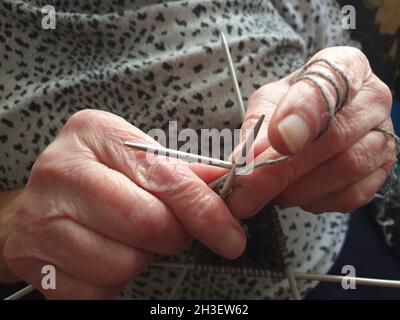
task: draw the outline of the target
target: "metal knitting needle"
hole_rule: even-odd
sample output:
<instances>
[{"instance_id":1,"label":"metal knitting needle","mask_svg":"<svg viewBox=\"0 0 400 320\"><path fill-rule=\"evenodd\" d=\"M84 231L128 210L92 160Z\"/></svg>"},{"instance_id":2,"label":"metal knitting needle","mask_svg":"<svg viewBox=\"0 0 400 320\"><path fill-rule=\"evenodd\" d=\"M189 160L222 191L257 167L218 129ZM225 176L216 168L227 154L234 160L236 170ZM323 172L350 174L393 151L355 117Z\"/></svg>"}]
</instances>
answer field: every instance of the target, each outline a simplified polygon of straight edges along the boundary
<instances>
[{"instance_id":1,"label":"metal knitting needle","mask_svg":"<svg viewBox=\"0 0 400 320\"><path fill-rule=\"evenodd\" d=\"M6 300L16 300L20 299L30 293L36 289L31 285L29 285L20 290L5 298L3 299Z\"/></svg>"},{"instance_id":2,"label":"metal knitting needle","mask_svg":"<svg viewBox=\"0 0 400 320\"><path fill-rule=\"evenodd\" d=\"M232 60L229 49L224 35L221 31L220 35L221 35L222 46L223 45L227 59L234 88L236 99L239 106L239 110L241 114L242 122L245 117L245 110L241 95ZM299 300L300 298L298 291L297 284L293 274L292 268L291 268L290 264L286 264L286 272L293 300ZM226 181L230 180L229 184L232 184L234 177L236 173L236 168L229 173L229 175Z\"/></svg>"},{"instance_id":3,"label":"metal knitting needle","mask_svg":"<svg viewBox=\"0 0 400 320\"><path fill-rule=\"evenodd\" d=\"M132 142L124 142L124 145L134 149L156 154L164 156L177 158L184 161L189 162L197 162L223 168L230 169L234 166L232 163L227 161L199 155L176 150L163 147L144 144L140 143Z\"/></svg>"},{"instance_id":4,"label":"metal knitting needle","mask_svg":"<svg viewBox=\"0 0 400 320\"><path fill-rule=\"evenodd\" d=\"M201 163L222 168L229 169L233 169L233 164L230 162L222 160L199 155L188 153L185 152L167 148L133 142L124 142L125 145L129 147L134 149L139 150L146 152L153 152L153 153L169 157L177 157L181 160L188 162L197 162L201 161ZM283 156L276 159L267 160L263 160L252 165L254 170L255 169L265 165L272 165L280 163L288 160L292 157L288 156ZM225 181L229 172L216 180L209 184L209 187L213 189L218 185ZM239 166L238 164L237 168L237 175L243 174L252 168L249 166Z\"/></svg>"},{"instance_id":5,"label":"metal knitting needle","mask_svg":"<svg viewBox=\"0 0 400 320\"><path fill-rule=\"evenodd\" d=\"M389 280L381 279L367 278L353 277L333 275L315 274L311 274L298 272L294 272L295 279L308 280L326 282L331 282L342 283L343 280L349 281L354 281L358 285L374 286L378 287L395 288L400 288L400 281L396 280Z\"/></svg>"},{"instance_id":6,"label":"metal knitting needle","mask_svg":"<svg viewBox=\"0 0 400 320\"><path fill-rule=\"evenodd\" d=\"M291 159L291 156L283 156L276 159L264 160L262 160L254 164L255 165L252 164L249 166L239 168L238 171L237 175L241 175L246 173L247 172L251 169L256 169L263 166L268 165L274 165L287 161ZM211 189L215 188L223 182L227 177L228 173L227 173L209 184L208 185Z\"/></svg>"},{"instance_id":7,"label":"metal knitting needle","mask_svg":"<svg viewBox=\"0 0 400 320\"><path fill-rule=\"evenodd\" d=\"M296 279L302 280L306 280L323 282L340 283L344 280L349 281L355 281L357 285L373 286L377 287L394 288L400 288L400 280L391 280L370 278L354 277L343 276L333 275L317 274L297 272L293 272ZM196 269L195 265L189 263L175 262L166 262L153 262L149 265L152 267L174 268L181 269Z\"/></svg>"},{"instance_id":8,"label":"metal knitting needle","mask_svg":"<svg viewBox=\"0 0 400 320\"><path fill-rule=\"evenodd\" d=\"M220 35L221 35L222 46L223 45L227 59L234 88L236 99L239 106L239 110L241 114L242 122L245 117L245 110L241 95L232 60L229 49L224 35L221 31ZM295 280L291 266L288 263L286 267L286 272L293 300L299 300L300 298L298 291L296 280ZM233 180L236 172L236 168L229 173L228 180ZM229 184L234 183L230 181Z\"/></svg>"},{"instance_id":9,"label":"metal knitting needle","mask_svg":"<svg viewBox=\"0 0 400 320\"><path fill-rule=\"evenodd\" d=\"M233 63L228 44L227 43L225 36L223 32L220 32L220 37L222 46L224 50L225 54L228 64L231 77L233 85L234 92L239 109L240 114L242 121L244 120L245 116L245 109L237 79Z\"/></svg>"},{"instance_id":10,"label":"metal knitting needle","mask_svg":"<svg viewBox=\"0 0 400 320\"><path fill-rule=\"evenodd\" d=\"M248 136L246 141L243 146L237 160L234 164L227 176L227 177L220 191L219 192L220 196L224 199L231 193L232 187L237 173L236 169L239 164L244 164L247 156L247 151L249 151L253 144L259 132L265 117L265 115L262 115L257 122L253 128Z\"/></svg>"},{"instance_id":11,"label":"metal knitting needle","mask_svg":"<svg viewBox=\"0 0 400 320\"><path fill-rule=\"evenodd\" d=\"M232 59L229 48L224 33L220 31L220 36L222 48L224 49L226 60L228 63L229 70L234 90L236 101L238 106L241 119L243 121L245 117L245 110L241 94L236 75L234 68ZM224 200L230 193L235 179L237 166L238 161L236 161L233 167L230 171L226 176L226 179L219 193ZM242 157L238 163L244 163L243 158L243 152L246 152L247 144L251 141L247 140L241 152L240 156ZM261 121L257 129L258 122L252 132L254 139L251 143L254 141L257 134L262 123ZM219 185L221 184L223 180L219 181ZM264 118L264 116L261 117Z\"/></svg>"}]
</instances>

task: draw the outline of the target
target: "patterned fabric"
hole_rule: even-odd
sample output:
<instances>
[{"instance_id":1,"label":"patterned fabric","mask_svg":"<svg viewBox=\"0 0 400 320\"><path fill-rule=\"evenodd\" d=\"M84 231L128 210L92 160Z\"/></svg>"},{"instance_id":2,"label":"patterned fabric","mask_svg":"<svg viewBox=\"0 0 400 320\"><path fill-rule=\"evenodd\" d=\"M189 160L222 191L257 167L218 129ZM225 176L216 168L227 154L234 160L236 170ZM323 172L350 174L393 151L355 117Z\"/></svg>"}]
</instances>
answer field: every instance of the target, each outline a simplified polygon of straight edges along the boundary
<instances>
[{"instance_id":1,"label":"patterned fabric","mask_svg":"<svg viewBox=\"0 0 400 320\"><path fill-rule=\"evenodd\" d=\"M283 77L301 66L308 57L323 47L351 44L349 36L337 23L340 19L339 10L334 1L281 0L233 1L150 1L107 0L64 1L33 0L25 1L2 0L0 7L0 191L23 186L28 179L29 171L38 154L52 141L68 118L77 111L86 108L102 109L120 115L144 131L154 128L167 128L168 120L177 120L180 128L234 128L240 126L240 117L235 107L232 85L219 40L219 30L226 34L231 50L245 102L259 86ZM291 263L297 271L326 273L332 265L343 243L347 228L347 216L333 213L315 216L296 208L290 208L279 212L283 228L287 236ZM232 275L189 272L175 298L289 298L288 282L265 278L240 277ZM126 298L166 298L176 280L177 270L152 268L131 282L120 296ZM42 30L40 22L42 17L41 6L52 4L56 7L57 30ZM305 295L316 283L299 282L301 294Z\"/></svg>"}]
</instances>

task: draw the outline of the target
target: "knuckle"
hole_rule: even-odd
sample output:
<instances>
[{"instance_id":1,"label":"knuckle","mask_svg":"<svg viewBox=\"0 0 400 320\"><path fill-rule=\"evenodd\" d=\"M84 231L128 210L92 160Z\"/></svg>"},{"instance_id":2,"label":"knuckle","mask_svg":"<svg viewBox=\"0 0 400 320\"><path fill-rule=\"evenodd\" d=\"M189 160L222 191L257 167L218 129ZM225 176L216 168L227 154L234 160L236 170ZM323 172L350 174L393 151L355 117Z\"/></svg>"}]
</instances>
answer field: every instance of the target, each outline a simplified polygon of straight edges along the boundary
<instances>
[{"instance_id":1,"label":"knuckle","mask_svg":"<svg viewBox=\"0 0 400 320\"><path fill-rule=\"evenodd\" d=\"M100 111L89 109L84 109L77 112L70 117L64 127L64 130L81 131L85 130L93 126L96 119Z\"/></svg>"},{"instance_id":2,"label":"knuckle","mask_svg":"<svg viewBox=\"0 0 400 320\"><path fill-rule=\"evenodd\" d=\"M380 80L378 81L379 87L380 96L383 101L383 103L386 107L391 108L393 100L392 97L392 93L390 89L387 84Z\"/></svg>"},{"instance_id":3,"label":"knuckle","mask_svg":"<svg viewBox=\"0 0 400 320\"><path fill-rule=\"evenodd\" d=\"M259 88L250 95L249 100L249 105L254 105L258 103L265 95L264 93L267 88L268 88L268 84Z\"/></svg>"},{"instance_id":4,"label":"knuckle","mask_svg":"<svg viewBox=\"0 0 400 320\"><path fill-rule=\"evenodd\" d=\"M342 47L343 49L343 56L345 60L341 62L346 68L351 65L359 65L361 68L361 70L367 70L369 73L371 70L367 56L358 48L347 46L346 47Z\"/></svg>"},{"instance_id":5,"label":"knuckle","mask_svg":"<svg viewBox=\"0 0 400 320\"><path fill-rule=\"evenodd\" d=\"M363 51L358 48L348 46L346 49L349 53L349 56L353 57L354 59L359 61L364 64L369 64L369 62L367 56L365 55Z\"/></svg>"},{"instance_id":6,"label":"knuckle","mask_svg":"<svg viewBox=\"0 0 400 320\"><path fill-rule=\"evenodd\" d=\"M196 208L196 210L190 210L189 214L193 217L194 216L201 218L208 215L209 212L214 212L218 210L218 207L215 200L210 198L210 196L205 194L199 193L197 188L193 185L191 185L188 190L187 196L191 196L191 203L196 204L193 208Z\"/></svg>"},{"instance_id":7,"label":"knuckle","mask_svg":"<svg viewBox=\"0 0 400 320\"><path fill-rule=\"evenodd\" d=\"M49 146L38 158L34 164L32 170L29 181L31 185L34 181L45 181L50 179L59 178L62 174L57 164L61 161L59 157Z\"/></svg>"},{"instance_id":8,"label":"knuckle","mask_svg":"<svg viewBox=\"0 0 400 320\"><path fill-rule=\"evenodd\" d=\"M389 144L384 146L386 147L384 151L385 153L387 162L392 164L393 165L397 162L398 148L396 144L396 143L392 137L386 137L390 139Z\"/></svg>"},{"instance_id":9,"label":"knuckle","mask_svg":"<svg viewBox=\"0 0 400 320\"><path fill-rule=\"evenodd\" d=\"M372 170L374 166L374 158L371 154L367 146L361 141L357 141L350 149L346 151L340 164L343 171L344 176L349 177L361 174Z\"/></svg>"},{"instance_id":10,"label":"knuckle","mask_svg":"<svg viewBox=\"0 0 400 320\"><path fill-rule=\"evenodd\" d=\"M397 159L392 159L387 162L380 168L383 172L383 176L386 177L388 177L392 172L392 170L394 166L397 162Z\"/></svg>"},{"instance_id":11,"label":"knuckle","mask_svg":"<svg viewBox=\"0 0 400 320\"><path fill-rule=\"evenodd\" d=\"M387 116L388 114L389 116L392 105L393 100L391 91L387 84L386 84L382 81L376 76L374 75L370 85L369 86L369 87L372 92L373 98L375 103L379 103L380 105L384 106L387 112Z\"/></svg>"},{"instance_id":12,"label":"knuckle","mask_svg":"<svg viewBox=\"0 0 400 320\"><path fill-rule=\"evenodd\" d=\"M390 171L392 167L397 163L398 159L397 160L398 152L398 148L396 144L396 143L392 137L387 137L385 138L390 138L390 140L386 146L385 144L385 150L383 151L385 155L385 160L386 160L383 167L388 167Z\"/></svg>"},{"instance_id":13,"label":"knuckle","mask_svg":"<svg viewBox=\"0 0 400 320\"><path fill-rule=\"evenodd\" d=\"M364 205L368 204L372 199L374 194L375 193L370 191L365 188L357 186L353 186L350 191L346 194L345 199L343 202L343 205L341 209L346 212L353 212Z\"/></svg>"},{"instance_id":14,"label":"knuckle","mask_svg":"<svg viewBox=\"0 0 400 320\"><path fill-rule=\"evenodd\" d=\"M346 148L348 141L351 141L354 134L352 127L352 125L344 114L345 113L338 113L332 120L332 127L330 131L322 139L328 143L323 144L328 153L333 155L337 153L337 150L341 150Z\"/></svg>"},{"instance_id":15,"label":"knuckle","mask_svg":"<svg viewBox=\"0 0 400 320\"><path fill-rule=\"evenodd\" d=\"M260 114L265 114L267 119L271 117L274 109L275 103L271 98L271 94L267 94L270 92L276 92L277 83L272 83L264 85L251 94L248 101L247 108L246 121L251 117L257 120L262 115Z\"/></svg>"},{"instance_id":16,"label":"knuckle","mask_svg":"<svg viewBox=\"0 0 400 320\"><path fill-rule=\"evenodd\" d=\"M189 210L187 215L184 219L186 220L188 227L189 225L193 232L193 228L200 230L207 229L225 218L225 212L222 211L218 198L213 197L213 195L209 194L200 193L193 190L189 193L193 195L191 195L191 201L192 205L190 207L194 209Z\"/></svg>"},{"instance_id":17,"label":"knuckle","mask_svg":"<svg viewBox=\"0 0 400 320\"><path fill-rule=\"evenodd\" d=\"M397 140L394 137L382 132L378 132L380 133L383 139L382 140L381 150L383 151L386 156L385 158L389 163L393 163L393 164L397 162L397 158L399 151L397 144ZM387 121L387 125L383 125L381 128L386 130L389 132L394 132L393 122L389 119Z\"/></svg>"},{"instance_id":18,"label":"knuckle","mask_svg":"<svg viewBox=\"0 0 400 320\"><path fill-rule=\"evenodd\" d=\"M151 255L148 253L143 252L135 249L135 252L133 252L116 266L117 271L113 272L114 277L111 280L109 284L112 285L119 284L123 285L132 278L138 275L142 272L149 262Z\"/></svg>"},{"instance_id":19,"label":"knuckle","mask_svg":"<svg viewBox=\"0 0 400 320\"><path fill-rule=\"evenodd\" d=\"M186 195L188 192L187 188L192 184L193 177L188 174L187 169L183 164L177 163L173 163L174 159L170 159L163 157L157 157L152 162L145 165L144 172L138 172L142 179L140 179L143 184L147 189L157 193L161 193L167 196L179 194Z\"/></svg>"},{"instance_id":20,"label":"knuckle","mask_svg":"<svg viewBox=\"0 0 400 320\"><path fill-rule=\"evenodd\" d=\"M73 159L75 158L66 157L64 153L54 146L49 146L39 157L33 165L28 182L29 187L35 186L36 187L41 186L49 190L63 186L69 185L73 183L75 188L83 185L88 185L91 181L87 180L87 176L83 177L83 173L88 170L87 162L80 158Z\"/></svg>"}]
</instances>

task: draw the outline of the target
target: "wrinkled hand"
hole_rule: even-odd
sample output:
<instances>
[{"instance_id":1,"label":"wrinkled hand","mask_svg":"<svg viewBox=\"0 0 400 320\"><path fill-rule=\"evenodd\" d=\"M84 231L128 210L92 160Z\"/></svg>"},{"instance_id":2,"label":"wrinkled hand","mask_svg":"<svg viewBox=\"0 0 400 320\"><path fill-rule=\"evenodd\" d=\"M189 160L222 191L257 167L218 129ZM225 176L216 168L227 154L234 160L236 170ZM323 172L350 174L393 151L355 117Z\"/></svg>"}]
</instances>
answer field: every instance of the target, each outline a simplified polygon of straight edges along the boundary
<instances>
[{"instance_id":1,"label":"wrinkled hand","mask_svg":"<svg viewBox=\"0 0 400 320\"><path fill-rule=\"evenodd\" d=\"M250 97L245 121L241 129L250 129L261 114L266 114L266 124L256 140L255 154L257 155L256 161L278 157L274 149L283 154L296 154L291 161L272 166L265 166L257 170L250 176L242 176L237 179L233 193L228 200L229 207L236 217L246 218L254 214L264 205L274 199L283 206L299 206L306 210L316 213L331 211L350 212L369 202L375 193L384 182L396 160L396 148L393 138L380 132L370 130L378 127L393 132L390 112L392 101L390 90L371 70L367 59L361 51L350 47L337 47L322 50L311 59L325 59L332 63L346 75L350 82L350 93L349 100L333 119L331 130L316 141L314 140L327 124L327 106L319 89L312 81L297 81L300 70L279 81L263 86ZM322 63L315 63L307 70L322 72L336 81L343 97L345 86L344 82L336 72ZM327 93L328 101L334 104L337 98L335 87L325 79L314 77Z\"/></svg>"},{"instance_id":2,"label":"wrinkled hand","mask_svg":"<svg viewBox=\"0 0 400 320\"><path fill-rule=\"evenodd\" d=\"M193 236L217 253L227 258L236 258L245 248L245 234L219 196L213 191L183 162L177 160L149 163L144 152L131 150L123 145L123 141L135 141L150 144L158 143L118 116L100 111L84 110L72 116L53 143L48 146L34 164L28 183L17 201L17 207L11 221L10 232L6 238L4 250L5 261L14 273L40 290L48 298L109 298L116 294L127 281L140 273L148 264L153 253L174 254L182 250ZM56 267L56 290L42 290L42 267L48 263ZM198 170L207 179L207 172L201 165Z\"/></svg>"},{"instance_id":3,"label":"wrinkled hand","mask_svg":"<svg viewBox=\"0 0 400 320\"><path fill-rule=\"evenodd\" d=\"M261 114L266 114L266 125L256 141L257 160L276 157L276 150L285 154L297 154L293 160L275 166L258 168L251 176L240 176L226 205L206 184L222 174L221 170L200 165L187 164L180 161L161 161L151 164L146 159L145 153L132 151L123 145L123 141L133 141L151 144L158 143L119 117L105 112L88 110L79 112L70 119L54 142L46 149L33 166L28 183L19 197L10 225L4 248L4 256L7 264L16 275L35 286L48 298L111 298L130 279L140 273L148 264L153 253L172 254L179 252L195 237L216 253L228 258L236 258L245 248L245 234L231 214L243 218L253 215L264 205L275 198L283 205L298 205L312 212L337 211L351 211L369 201L384 181L395 160L395 146L392 138L371 130L378 127L393 131L389 117L391 98L389 90L371 71L367 60L360 51L350 48L332 48L321 51L316 57L324 57L334 63L349 77L351 84L350 100L334 119L331 130L318 141L312 142L326 124L326 107L320 93L312 84L305 81L293 83L298 76L298 71L284 79L261 88L251 97L243 128L251 128ZM57 290L41 290L41 267L47 264L55 265L57 272ZM322 80L332 100L336 99L334 89ZM310 69L333 72L323 66L317 64Z\"/></svg>"}]
</instances>

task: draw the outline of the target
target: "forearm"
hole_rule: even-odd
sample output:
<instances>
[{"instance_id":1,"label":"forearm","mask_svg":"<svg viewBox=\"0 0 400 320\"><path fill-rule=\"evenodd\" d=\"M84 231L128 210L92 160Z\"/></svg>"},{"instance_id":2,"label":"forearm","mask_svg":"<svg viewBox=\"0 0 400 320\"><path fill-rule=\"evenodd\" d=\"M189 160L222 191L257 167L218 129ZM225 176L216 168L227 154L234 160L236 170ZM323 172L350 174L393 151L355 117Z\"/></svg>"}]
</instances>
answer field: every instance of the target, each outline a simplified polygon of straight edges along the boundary
<instances>
[{"instance_id":1,"label":"forearm","mask_svg":"<svg viewBox=\"0 0 400 320\"><path fill-rule=\"evenodd\" d=\"M0 283L6 283L17 282L18 278L9 270L5 263L3 252L4 246L6 239L8 232L9 234L10 222L11 218L15 209L18 197L22 191L22 189L18 189L12 191L0 192Z\"/></svg>"}]
</instances>

